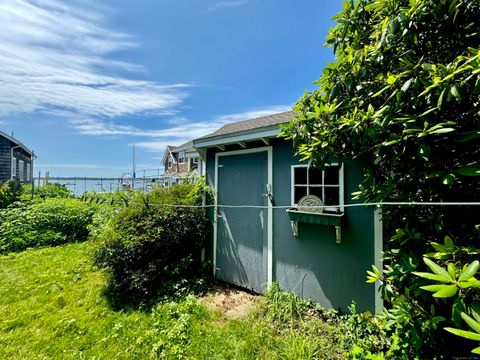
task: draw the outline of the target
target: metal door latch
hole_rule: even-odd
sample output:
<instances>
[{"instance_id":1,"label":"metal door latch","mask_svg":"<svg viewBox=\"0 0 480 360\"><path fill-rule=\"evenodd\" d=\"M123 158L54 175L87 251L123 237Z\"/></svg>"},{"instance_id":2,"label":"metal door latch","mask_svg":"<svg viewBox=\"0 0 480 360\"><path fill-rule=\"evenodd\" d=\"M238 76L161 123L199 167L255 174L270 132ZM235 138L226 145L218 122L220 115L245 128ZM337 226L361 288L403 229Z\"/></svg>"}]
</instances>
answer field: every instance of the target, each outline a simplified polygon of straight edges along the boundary
<instances>
[{"instance_id":1,"label":"metal door latch","mask_svg":"<svg viewBox=\"0 0 480 360\"><path fill-rule=\"evenodd\" d=\"M263 196L268 198L273 205L273 203L272 186L270 184L266 184L266 191L267 191Z\"/></svg>"}]
</instances>

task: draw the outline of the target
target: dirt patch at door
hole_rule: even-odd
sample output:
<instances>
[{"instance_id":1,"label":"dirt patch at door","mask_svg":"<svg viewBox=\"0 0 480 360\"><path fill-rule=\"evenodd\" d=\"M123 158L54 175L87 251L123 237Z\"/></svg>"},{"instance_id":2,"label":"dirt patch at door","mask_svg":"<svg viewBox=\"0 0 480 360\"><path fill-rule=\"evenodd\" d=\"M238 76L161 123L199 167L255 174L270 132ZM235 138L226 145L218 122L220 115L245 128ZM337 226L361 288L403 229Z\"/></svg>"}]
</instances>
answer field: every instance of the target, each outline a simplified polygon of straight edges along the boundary
<instances>
[{"instance_id":1,"label":"dirt patch at door","mask_svg":"<svg viewBox=\"0 0 480 360\"><path fill-rule=\"evenodd\" d=\"M206 295L202 299L208 306L214 310L219 310L223 312L226 317L235 318L241 318L248 314L258 303L261 297L259 295L225 284L221 284L216 286Z\"/></svg>"}]
</instances>

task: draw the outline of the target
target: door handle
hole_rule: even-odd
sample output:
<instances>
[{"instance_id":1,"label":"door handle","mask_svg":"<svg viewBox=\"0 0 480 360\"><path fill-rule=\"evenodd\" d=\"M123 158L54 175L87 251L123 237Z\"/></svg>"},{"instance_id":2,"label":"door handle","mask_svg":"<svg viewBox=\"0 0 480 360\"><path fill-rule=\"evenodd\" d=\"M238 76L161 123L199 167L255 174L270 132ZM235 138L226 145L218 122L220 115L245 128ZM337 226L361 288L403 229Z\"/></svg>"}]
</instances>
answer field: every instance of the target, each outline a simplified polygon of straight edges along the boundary
<instances>
[{"instance_id":1,"label":"door handle","mask_svg":"<svg viewBox=\"0 0 480 360\"><path fill-rule=\"evenodd\" d=\"M273 201L273 195L270 193L267 193L263 194L264 197L269 198L270 201Z\"/></svg>"}]
</instances>

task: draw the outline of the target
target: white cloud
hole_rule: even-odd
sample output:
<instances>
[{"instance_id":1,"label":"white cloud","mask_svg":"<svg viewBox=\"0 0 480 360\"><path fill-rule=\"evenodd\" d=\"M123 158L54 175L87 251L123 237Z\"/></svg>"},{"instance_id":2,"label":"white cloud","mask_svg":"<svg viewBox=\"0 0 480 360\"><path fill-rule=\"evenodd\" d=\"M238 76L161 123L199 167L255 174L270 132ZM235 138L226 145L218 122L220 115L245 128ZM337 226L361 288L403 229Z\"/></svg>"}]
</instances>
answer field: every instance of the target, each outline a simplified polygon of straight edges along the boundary
<instances>
[{"instance_id":1,"label":"white cloud","mask_svg":"<svg viewBox=\"0 0 480 360\"><path fill-rule=\"evenodd\" d=\"M230 1L222 1L218 2L212 6L207 9L207 12L213 12L228 8L238 7L244 5L248 3L248 0L234 0Z\"/></svg>"},{"instance_id":2,"label":"white cloud","mask_svg":"<svg viewBox=\"0 0 480 360\"><path fill-rule=\"evenodd\" d=\"M107 122L88 118L86 119L75 119L70 121L71 126L81 134L93 136L129 136L164 139L168 139L172 142L178 142L178 139L191 139L202 136L215 130L221 124L226 122L210 122L184 123L158 130L148 129L143 129L130 125L119 125L112 122Z\"/></svg>"},{"instance_id":3,"label":"white cloud","mask_svg":"<svg viewBox=\"0 0 480 360\"><path fill-rule=\"evenodd\" d=\"M126 34L109 28L106 19L102 14L106 11L90 1L86 2L51 0L9 0L0 2L0 116L25 112L48 111L60 109L91 116L111 117L144 112L154 112L169 113L184 100L189 84L160 84L152 81L138 80L124 74L125 72L144 71L140 65L111 59L111 54L130 49L137 45L133 38Z\"/></svg>"},{"instance_id":4,"label":"white cloud","mask_svg":"<svg viewBox=\"0 0 480 360\"><path fill-rule=\"evenodd\" d=\"M172 141L148 141L136 142L135 145L137 147L142 148L148 151L154 152L158 152L163 153L163 152L166 148L167 145L179 145L186 142L190 140L191 139L181 138L176 138L173 142L172 144Z\"/></svg>"}]
</instances>

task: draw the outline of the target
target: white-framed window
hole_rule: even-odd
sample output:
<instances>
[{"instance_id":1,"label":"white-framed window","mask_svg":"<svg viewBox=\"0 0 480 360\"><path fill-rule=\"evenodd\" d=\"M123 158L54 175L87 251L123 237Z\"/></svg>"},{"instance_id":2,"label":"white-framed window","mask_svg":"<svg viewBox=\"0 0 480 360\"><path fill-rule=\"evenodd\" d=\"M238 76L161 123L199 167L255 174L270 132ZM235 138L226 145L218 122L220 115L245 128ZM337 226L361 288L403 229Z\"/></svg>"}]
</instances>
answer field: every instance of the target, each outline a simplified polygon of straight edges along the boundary
<instances>
[{"instance_id":1,"label":"white-framed window","mask_svg":"<svg viewBox=\"0 0 480 360\"><path fill-rule=\"evenodd\" d=\"M343 164L333 163L331 164L326 164L323 170L315 167L304 165L293 165L291 168L291 206L297 206L298 202L303 196L310 195L314 195L320 198L325 206L324 211L338 212L343 210L342 206L344 205L343 197Z\"/></svg>"},{"instance_id":2,"label":"white-framed window","mask_svg":"<svg viewBox=\"0 0 480 360\"><path fill-rule=\"evenodd\" d=\"M24 162L23 160L19 160L19 177L20 181L24 182Z\"/></svg>"},{"instance_id":3,"label":"white-framed window","mask_svg":"<svg viewBox=\"0 0 480 360\"><path fill-rule=\"evenodd\" d=\"M185 163L185 153L184 151L180 151L178 154L178 160L179 164L181 164Z\"/></svg>"},{"instance_id":4,"label":"white-framed window","mask_svg":"<svg viewBox=\"0 0 480 360\"><path fill-rule=\"evenodd\" d=\"M11 170L11 178L14 179L16 178L17 174L17 159L14 157L12 157Z\"/></svg>"},{"instance_id":5,"label":"white-framed window","mask_svg":"<svg viewBox=\"0 0 480 360\"><path fill-rule=\"evenodd\" d=\"M26 178L27 182L30 182L32 180L31 177L31 164L29 163L27 163L26 168L27 173L26 174Z\"/></svg>"},{"instance_id":6,"label":"white-framed window","mask_svg":"<svg viewBox=\"0 0 480 360\"><path fill-rule=\"evenodd\" d=\"M192 170L198 169L199 159L198 157L192 157L194 158L189 158L189 171Z\"/></svg>"},{"instance_id":7,"label":"white-framed window","mask_svg":"<svg viewBox=\"0 0 480 360\"><path fill-rule=\"evenodd\" d=\"M167 165L169 169L173 167L173 157L170 153L168 156L168 163Z\"/></svg>"}]
</instances>

